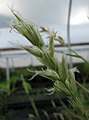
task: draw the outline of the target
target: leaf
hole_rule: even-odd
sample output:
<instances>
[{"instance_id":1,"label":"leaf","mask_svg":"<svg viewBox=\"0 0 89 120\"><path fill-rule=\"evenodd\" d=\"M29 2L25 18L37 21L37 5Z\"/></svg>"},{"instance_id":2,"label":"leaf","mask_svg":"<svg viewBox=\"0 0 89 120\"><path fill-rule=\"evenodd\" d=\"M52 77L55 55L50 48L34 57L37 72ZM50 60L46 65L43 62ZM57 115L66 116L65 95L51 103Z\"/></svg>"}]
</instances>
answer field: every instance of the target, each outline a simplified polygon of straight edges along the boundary
<instances>
[{"instance_id":1,"label":"leaf","mask_svg":"<svg viewBox=\"0 0 89 120\"><path fill-rule=\"evenodd\" d=\"M0 91L3 92L9 92L10 88L9 89L10 86L8 82L6 80L5 82L1 82L0 85Z\"/></svg>"},{"instance_id":2,"label":"leaf","mask_svg":"<svg viewBox=\"0 0 89 120\"><path fill-rule=\"evenodd\" d=\"M88 61L81 56L75 51L71 49L70 50L71 52L72 50L73 54L74 52L76 57L81 59L89 65Z\"/></svg>"},{"instance_id":3,"label":"leaf","mask_svg":"<svg viewBox=\"0 0 89 120\"><path fill-rule=\"evenodd\" d=\"M81 59L89 65L88 61L85 59L80 55L76 52L74 50L70 49L74 54L72 54L66 53L66 55L73 57L75 57ZM59 52L63 53L63 51L54 50L56 51L54 52Z\"/></svg>"},{"instance_id":4,"label":"leaf","mask_svg":"<svg viewBox=\"0 0 89 120\"><path fill-rule=\"evenodd\" d=\"M24 76L21 76L22 82L23 87L27 95L29 95L29 92L32 88L30 84L31 83L26 82L24 78L22 77Z\"/></svg>"}]
</instances>

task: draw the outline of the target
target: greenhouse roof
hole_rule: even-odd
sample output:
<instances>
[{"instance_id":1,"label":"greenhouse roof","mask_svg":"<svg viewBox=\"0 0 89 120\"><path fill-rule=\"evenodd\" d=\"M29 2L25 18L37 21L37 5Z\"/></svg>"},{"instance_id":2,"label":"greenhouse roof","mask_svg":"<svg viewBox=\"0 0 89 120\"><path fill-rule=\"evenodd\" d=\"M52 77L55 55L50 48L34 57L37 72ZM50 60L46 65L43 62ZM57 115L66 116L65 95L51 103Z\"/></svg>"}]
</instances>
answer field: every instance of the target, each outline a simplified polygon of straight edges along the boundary
<instances>
[{"instance_id":1,"label":"greenhouse roof","mask_svg":"<svg viewBox=\"0 0 89 120\"><path fill-rule=\"evenodd\" d=\"M62 0L50 0L46 1L38 0L20 0L6 0L2 1L0 0L0 23L0 50L5 50L7 47L7 51L0 51L0 67L6 67L7 65L6 60L9 56L10 59L9 62L9 67L13 66L14 67L22 67L27 66L32 64L37 65L38 63L33 56L29 55L27 52L14 50L12 49L15 48L20 45L31 45L24 37L15 31L13 29L10 33L10 26L9 26L11 22L14 19L9 7L12 7L19 11L21 15L29 21L39 26L46 26L50 28L51 29L53 29L58 32L58 36L59 35L66 41L64 42L68 42L67 37L67 27L68 11L69 1ZM88 43L89 41L89 22L88 18L89 14L89 0L72 0L71 12L70 25L70 42L73 43ZM43 34L43 38L46 44L47 44L47 40L45 36ZM11 51L9 51L8 48L10 48L13 50ZM87 47L87 51L88 53L88 49ZM27 60L28 62L24 61ZM22 63L21 61L22 59Z\"/></svg>"},{"instance_id":2,"label":"greenhouse roof","mask_svg":"<svg viewBox=\"0 0 89 120\"><path fill-rule=\"evenodd\" d=\"M25 0L27 1L21 0L6 0L2 1L0 0L0 22L0 48L5 47L10 47L14 46L9 42L27 44L29 43L20 35L13 31L10 34L10 28L9 26L12 20L13 20L13 16L9 8L13 6L16 10L20 12L20 13L23 17L37 25L47 26L51 29L53 29L58 32L59 35L63 37L66 42L67 42L67 26L68 12L69 0L55 0L51 1L51 0L46 1L38 0ZM88 42L89 34L89 22L88 18L89 14L89 0L72 0L71 16L70 23L70 33L71 41L72 43L77 42Z\"/></svg>"}]
</instances>

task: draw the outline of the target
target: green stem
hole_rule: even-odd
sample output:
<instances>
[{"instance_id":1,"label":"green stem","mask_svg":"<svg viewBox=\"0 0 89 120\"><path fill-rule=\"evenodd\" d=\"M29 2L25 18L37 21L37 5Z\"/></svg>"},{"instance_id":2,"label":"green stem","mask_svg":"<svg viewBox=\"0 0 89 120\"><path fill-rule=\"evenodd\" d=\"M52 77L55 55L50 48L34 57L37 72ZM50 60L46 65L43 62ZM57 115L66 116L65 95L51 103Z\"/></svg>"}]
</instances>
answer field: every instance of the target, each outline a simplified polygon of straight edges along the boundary
<instances>
[{"instance_id":1,"label":"green stem","mask_svg":"<svg viewBox=\"0 0 89 120\"><path fill-rule=\"evenodd\" d=\"M89 90L78 82L77 80L76 83L79 87L80 87L85 91L88 93L89 93Z\"/></svg>"},{"instance_id":2,"label":"green stem","mask_svg":"<svg viewBox=\"0 0 89 120\"><path fill-rule=\"evenodd\" d=\"M28 98L31 103L33 109L37 118L40 120L41 120L40 116L35 103L33 99L28 95Z\"/></svg>"}]
</instances>

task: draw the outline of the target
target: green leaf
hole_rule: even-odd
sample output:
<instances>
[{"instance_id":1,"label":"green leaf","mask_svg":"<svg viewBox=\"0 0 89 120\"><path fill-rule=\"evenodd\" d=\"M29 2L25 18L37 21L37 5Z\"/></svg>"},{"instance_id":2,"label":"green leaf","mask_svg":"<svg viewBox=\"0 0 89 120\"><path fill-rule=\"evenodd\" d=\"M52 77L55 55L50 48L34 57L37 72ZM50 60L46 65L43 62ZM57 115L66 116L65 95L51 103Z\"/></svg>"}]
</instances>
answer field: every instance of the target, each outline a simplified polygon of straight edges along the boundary
<instances>
[{"instance_id":1,"label":"green leaf","mask_svg":"<svg viewBox=\"0 0 89 120\"><path fill-rule=\"evenodd\" d=\"M1 82L0 85L0 91L3 92L9 92L9 88L10 90L9 86L10 87L8 82L6 80L5 82Z\"/></svg>"},{"instance_id":2,"label":"green leaf","mask_svg":"<svg viewBox=\"0 0 89 120\"><path fill-rule=\"evenodd\" d=\"M23 87L27 95L29 95L29 92L32 88L30 84L31 83L26 82L24 78L22 77L24 76L21 76L22 82Z\"/></svg>"}]
</instances>

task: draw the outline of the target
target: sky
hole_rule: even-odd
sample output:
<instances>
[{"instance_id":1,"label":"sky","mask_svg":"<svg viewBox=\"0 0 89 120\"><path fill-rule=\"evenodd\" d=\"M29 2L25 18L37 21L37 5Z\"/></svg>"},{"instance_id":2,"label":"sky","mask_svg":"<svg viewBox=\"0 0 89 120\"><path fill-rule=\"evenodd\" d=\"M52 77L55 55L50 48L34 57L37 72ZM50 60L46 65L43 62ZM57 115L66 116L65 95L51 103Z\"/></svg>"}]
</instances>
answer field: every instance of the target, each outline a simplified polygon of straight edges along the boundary
<instances>
[{"instance_id":1,"label":"sky","mask_svg":"<svg viewBox=\"0 0 89 120\"><path fill-rule=\"evenodd\" d=\"M67 25L68 9L68 6L69 0L0 0L0 48L11 47L13 47L13 44L10 43L19 43L28 45L29 44L25 38L13 31L12 32L8 32L10 31L10 27L9 25L14 18L9 8L9 7L13 7L15 9L26 19L38 25L40 25L50 27L50 29L53 29L58 32L59 35L64 38L64 39L67 43L67 33L66 29ZM89 22L88 18L89 14L89 0L72 0L72 5L71 18L70 29L71 37L71 41L72 43L77 42L89 42Z\"/></svg>"}]
</instances>

